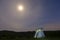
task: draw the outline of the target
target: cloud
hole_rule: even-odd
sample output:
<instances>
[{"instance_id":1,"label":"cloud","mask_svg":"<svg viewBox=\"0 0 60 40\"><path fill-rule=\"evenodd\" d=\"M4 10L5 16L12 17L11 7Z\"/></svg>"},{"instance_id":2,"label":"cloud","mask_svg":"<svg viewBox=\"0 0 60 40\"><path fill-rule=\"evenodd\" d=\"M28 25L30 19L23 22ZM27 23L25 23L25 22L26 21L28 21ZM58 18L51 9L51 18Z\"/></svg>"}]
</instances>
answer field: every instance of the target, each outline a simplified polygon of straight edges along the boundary
<instances>
[{"instance_id":1,"label":"cloud","mask_svg":"<svg viewBox=\"0 0 60 40\"><path fill-rule=\"evenodd\" d=\"M51 31L60 30L60 23L59 22L55 22L53 23L49 23L45 24L43 29L46 31Z\"/></svg>"}]
</instances>

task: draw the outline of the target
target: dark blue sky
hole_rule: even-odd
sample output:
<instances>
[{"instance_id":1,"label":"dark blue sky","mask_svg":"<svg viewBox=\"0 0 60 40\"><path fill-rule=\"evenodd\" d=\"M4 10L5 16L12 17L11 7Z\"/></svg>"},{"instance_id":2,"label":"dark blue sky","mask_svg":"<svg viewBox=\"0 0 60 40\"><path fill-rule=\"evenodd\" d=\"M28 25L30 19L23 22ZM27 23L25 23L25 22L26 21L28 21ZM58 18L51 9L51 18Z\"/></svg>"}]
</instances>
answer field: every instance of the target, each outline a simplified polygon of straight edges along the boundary
<instances>
[{"instance_id":1,"label":"dark blue sky","mask_svg":"<svg viewBox=\"0 0 60 40\"><path fill-rule=\"evenodd\" d=\"M60 0L0 0L0 30L7 30L20 31L29 31L30 30L31 31L41 27L45 30L60 30ZM21 3L24 7L24 11L22 12L18 11L17 6L18 8L18 4L19 6Z\"/></svg>"}]
</instances>

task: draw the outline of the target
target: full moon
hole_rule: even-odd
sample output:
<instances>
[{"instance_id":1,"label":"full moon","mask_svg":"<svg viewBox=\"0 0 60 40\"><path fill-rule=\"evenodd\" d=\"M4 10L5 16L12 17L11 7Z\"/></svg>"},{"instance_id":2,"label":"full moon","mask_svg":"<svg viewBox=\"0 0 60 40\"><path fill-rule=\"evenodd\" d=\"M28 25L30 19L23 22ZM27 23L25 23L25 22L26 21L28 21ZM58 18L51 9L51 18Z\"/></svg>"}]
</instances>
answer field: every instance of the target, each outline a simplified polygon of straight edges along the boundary
<instances>
[{"instance_id":1,"label":"full moon","mask_svg":"<svg viewBox=\"0 0 60 40\"><path fill-rule=\"evenodd\" d=\"M23 11L23 9L24 9L22 5L19 5L18 8L19 11Z\"/></svg>"}]
</instances>

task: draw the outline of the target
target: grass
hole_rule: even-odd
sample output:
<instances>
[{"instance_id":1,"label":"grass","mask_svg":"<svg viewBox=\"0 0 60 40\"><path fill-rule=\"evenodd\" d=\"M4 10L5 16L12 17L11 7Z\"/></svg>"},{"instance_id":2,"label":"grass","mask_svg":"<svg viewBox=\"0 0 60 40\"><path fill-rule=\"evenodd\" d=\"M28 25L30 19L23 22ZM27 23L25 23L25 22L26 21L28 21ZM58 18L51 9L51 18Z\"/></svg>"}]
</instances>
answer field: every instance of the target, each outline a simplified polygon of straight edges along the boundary
<instances>
[{"instance_id":1,"label":"grass","mask_svg":"<svg viewBox=\"0 0 60 40\"><path fill-rule=\"evenodd\" d=\"M6 31L0 31L0 40L60 40L60 31L45 31L45 33L46 37L44 38L40 38L36 39L38 38L33 38L33 37L35 33L36 32L18 32Z\"/></svg>"},{"instance_id":2,"label":"grass","mask_svg":"<svg viewBox=\"0 0 60 40\"><path fill-rule=\"evenodd\" d=\"M14 38L2 37L1 36L0 40L60 40L60 37L50 37L40 38L36 39L38 38L31 38L23 37L19 38L19 37Z\"/></svg>"}]
</instances>

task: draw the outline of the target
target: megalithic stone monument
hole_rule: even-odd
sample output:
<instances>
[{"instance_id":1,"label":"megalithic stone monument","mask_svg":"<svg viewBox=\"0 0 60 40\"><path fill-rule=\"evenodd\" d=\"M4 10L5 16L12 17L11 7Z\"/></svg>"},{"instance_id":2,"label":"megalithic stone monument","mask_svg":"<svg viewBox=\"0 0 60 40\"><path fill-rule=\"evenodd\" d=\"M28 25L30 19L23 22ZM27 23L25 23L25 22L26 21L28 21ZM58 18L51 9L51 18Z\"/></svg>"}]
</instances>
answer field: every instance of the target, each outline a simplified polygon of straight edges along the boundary
<instances>
[{"instance_id":1,"label":"megalithic stone monument","mask_svg":"<svg viewBox=\"0 0 60 40\"><path fill-rule=\"evenodd\" d=\"M34 37L35 38L44 38L45 36L45 35L42 29L37 29L35 34Z\"/></svg>"}]
</instances>

